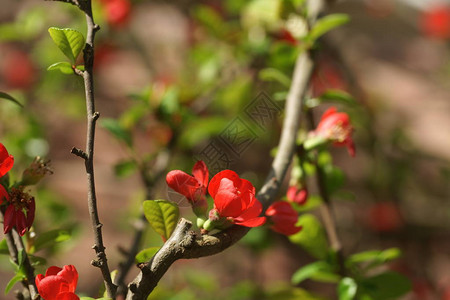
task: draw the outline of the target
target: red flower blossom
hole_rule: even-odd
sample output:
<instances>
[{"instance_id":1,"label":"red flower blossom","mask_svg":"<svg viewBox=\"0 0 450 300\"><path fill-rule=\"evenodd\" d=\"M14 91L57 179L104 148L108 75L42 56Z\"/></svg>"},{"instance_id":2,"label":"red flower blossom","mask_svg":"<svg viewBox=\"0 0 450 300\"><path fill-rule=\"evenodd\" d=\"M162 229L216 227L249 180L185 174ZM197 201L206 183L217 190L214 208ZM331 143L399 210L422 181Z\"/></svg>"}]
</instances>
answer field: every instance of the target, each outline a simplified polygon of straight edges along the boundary
<instances>
[{"instance_id":1,"label":"red flower blossom","mask_svg":"<svg viewBox=\"0 0 450 300\"><path fill-rule=\"evenodd\" d=\"M4 78L5 82L8 87L22 89L29 89L32 85L35 80L35 75L36 71L32 61L26 53L20 50L13 50L8 52L4 58L4 65L1 71Z\"/></svg>"},{"instance_id":2,"label":"red flower blossom","mask_svg":"<svg viewBox=\"0 0 450 300\"><path fill-rule=\"evenodd\" d=\"M45 276L41 274L37 275L35 280L38 291L41 297L45 300L75 300L80 298L74 293L77 285L78 277L78 273L76 269L73 265L65 265L62 269L58 267L54 266L47 269Z\"/></svg>"},{"instance_id":3,"label":"red flower blossom","mask_svg":"<svg viewBox=\"0 0 450 300\"><path fill-rule=\"evenodd\" d=\"M6 198L9 204L7 208L4 215L4 234L8 233L14 226L21 236L23 236L26 231L30 229L34 221L35 213L35 198L26 193L19 189L12 188L9 195L8 195L3 187L0 190L0 197Z\"/></svg>"},{"instance_id":4,"label":"red flower blossom","mask_svg":"<svg viewBox=\"0 0 450 300\"><path fill-rule=\"evenodd\" d=\"M7 199L5 200L9 201L9 195L5 188L0 184L0 205L2 204L4 199Z\"/></svg>"},{"instance_id":5,"label":"red flower blossom","mask_svg":"<svg viewBox=\"0 0 450 300\"><path fill-rule=\"evenodd\" d=\"M211 180L208 189L209 193L214 200L214 208L210 213L210 220L217 220L221 218L224 218L232 223L248 227L256 227L264 224L267 218L258 216L262 213L262 206L258 199L255 196L255 189L249 180L242 179L233 171L229 170L225 170L216 174Z\"/></svg>"},{"instance_id":6,"label":"red flower blossom","mask_svg":"<svg viewBox=\"0 0 450 300\"><path fill-rule=\"evenodd\" d=\"M437 6L425 12L422 16L420 23L421 28L425 35L432 38L442 39L446 39L450 38L450 6Z\"/></svg>"},{"instance_id":7,"label":"red flower blossom","mask_svg":"<svg viewBox=\"0 0 450 300\"><path fill-rule=\"evenodd\" d=\"M323 114L321 119L315 131L315 134L333 142L335 146L347 146L348 151L351 156L355 156L355 148L354 143L351 136L353 131L348 114L341 112L337 112L336 107L331 107Z\"/></svg>"},{"instance_id":8,"label":"red flower blossom","mask_svg":"<svg viewBox=\"0 0 450 300\"><path fill-rule=\"evenodd\" d=\"M186 197L192 206L195 213L199 216L206 213L207 207L206 194L209 177L209 172L206 165L203 161L198 161L194 166L192 170L192 176L180 170L174 170L169 172L166 176L166 181L169 187Z\"/></svg>"},{"instance_id":9,"label":"red flower blossom","mask_svg":"<svg viewBox=\"0 0 450 300\"><path fill-rule=\"evenodd\" d=\"M288 201L296 203L300 205L303 205L306 201L308 197L308 191L305 187L301 188L296 187L298 186L292 185L294 186L290 186L287 191L287 199Z\"/></svg>"},{"instance_id":10,"label":"red flower blossom","mask_svg":"<svg viewBox=\"0 0 450 300\"><path fill-rule=\"evenodd\" d=\"M269 221L272 222L271 229L279 233L286 235L291 235L299 232L302 228L301 226L297 227L296 224L298 220L298 213L294 210L289 202L283 201L277 201L270 205L265 214L269 217Z\"/></svg>"},{"instance_id":11,"label":"red flower blossom","mask_svg":"<svg viewBox=\"0 0 450 300\"><path fill-rule=\"evenodd\" d=\"M311 85L313 97L318 97L330 89L344 90L344 91L348 89L347 84L342 73L336 65L329 61L329 59L325 59L321 61L320 60L317 68L313 73L311 79Z\"/></svg>"},{"instance_id":12,"label":"red flower blossom","mask_svg":"<svg viewBox=\"0 0 450 300\"><path fill-rule=\"evenodd\" d=\"M0 144L0 177L4 176L13 166L14 162L14 158L11 154L10 156L7 150L1 142Z\"/></svg>"},{"instance_id":13,"label":"red flower blossom","mask_svg":"<svg viewBox=\"0 0 450 300\"><path fill-rule=\"evenodd\" d=\"M131 3L127 0L102 0L105 7L107 20L110 25L114 27L120 27L128 23L130 13L131 9Z\"/></svg>"}]
</instances>

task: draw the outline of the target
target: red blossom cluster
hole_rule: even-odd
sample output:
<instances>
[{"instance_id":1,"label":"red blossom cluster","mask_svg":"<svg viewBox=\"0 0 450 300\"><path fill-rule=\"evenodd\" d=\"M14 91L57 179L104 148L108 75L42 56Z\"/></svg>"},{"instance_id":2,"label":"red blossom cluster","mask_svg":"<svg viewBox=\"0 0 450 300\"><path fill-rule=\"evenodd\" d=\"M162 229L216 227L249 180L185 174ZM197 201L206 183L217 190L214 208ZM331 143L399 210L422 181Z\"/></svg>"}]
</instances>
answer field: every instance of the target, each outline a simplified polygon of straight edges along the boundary
<instances>
[{"instance_id":1,"label":"red blossom cluster","mask_svg":"<svg viewBox=\"0 0 450 300\"><path fill-rule=\"evenodd\" d=\"M4 186L0 184L0 206L5 202L7 206L4 212L4 218L3 222L5 234L11 231L14 226L22 237L26 231L30 229L33 223L35 215L35 202L34 197L23 191L22 189L13 187L8 192ZM4 145L0 143L0 177L3 177L12 167L14 163L14 159L12 155L10 155Z\"/></svg>"},{"instance_id":2,"label":"red blossom cluster","mask_svg":"<svg viewBox=\"0 0 450 300\"><path fill-rule=\"evenodd\" d=\"M202 226L205 230L220 229L226 228L234 224L249 227L255 227L263 225L268 218L272 229L277 232L289 235L298 232L301 228L295 226L298 217L297 213L288 202L278 202L271 205L267 211L265 216L261 216L263 209L262 205L255 195L255 189L251 182L245 179L240 178L238 174L230 170L224 170L216 174L211 180L208 186L208 180L209 172L206 165L203 161L199 161L193 166L192 176L180 170L174 170L169 172L166 177L166 181L169 187L186 197L196 214L200 218L204 218L207 210L207 206L206 195L207 191L214 201L214 207L209 211L208 218Z\"/></svg>"},{"instance_id":3,"label":"red blossom cluster","mask_svg":"<svg viewBox=\"0 0 450 300\"><path fill-rule=\"evenodd\" d=\"M435 6L424 12L425 13L421 16L420 25L421 29L425 35L431 38L442 39L446 39L450 38L450 6Z\"/></svg>"},{"instance_id":4,"label":"red blossom cluster","mask_svg":"<svg viewBox=\"0 0 450 300\"><path fill-rule=\"evenodd\" d=\"M131 9L131 4L129 0L101 0L101 2L104 7L106 14L106 18L109 25L113 27L118 28L123 26L127 24L129 20Z\"/></svg>"},{"instance_id":5,"label":"red blossom cluster","mask_svg":"<svg viewBox=\"0 0 450 300\"><path fill-rule=\"evenodd\" d=\"M52 266L47 269L45 275L39 274L36 276L35 280L38 291L41 297L45 300L77 300L81 299L73 292L75 292L78 280L78 273L76 269L73 265L65 265L62 269L56 266Z\"/></svg>"}]
</instances>

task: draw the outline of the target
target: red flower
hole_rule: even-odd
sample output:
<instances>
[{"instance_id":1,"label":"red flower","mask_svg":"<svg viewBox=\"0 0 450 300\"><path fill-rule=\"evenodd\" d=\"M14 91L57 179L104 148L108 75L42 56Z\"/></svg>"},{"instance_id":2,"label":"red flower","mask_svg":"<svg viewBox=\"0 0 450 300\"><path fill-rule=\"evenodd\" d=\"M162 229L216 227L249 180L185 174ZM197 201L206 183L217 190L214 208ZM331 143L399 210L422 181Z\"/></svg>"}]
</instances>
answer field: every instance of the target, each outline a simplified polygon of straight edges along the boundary
<instances>
[{"instance_id":1,"label":"red flower","mask_svg":"<svg viewBox=\"0 0 450 300\"><path fill-rule=\"evenodd\" d=\"M0 177L4 176L13 166L14 162L14 158L11 154L10 156L7 150L1 142L0 144Z\"/></svg>"},{"instance_id":2,"label":"red flower","mask_svg":"<svg viewBox=\"0 0 450 300\"><path fill-rule=\"evenodd\" d=\"M78 279L78 273L76 269L73 265L65 265L62 270L60 267L53 266L47 269L45 276L41 274L37 275L35 280L38 291L41 296L44 300L75 300L80 298L75 294L74 294L76 287Z\"/></svg>"},{"instance_id":3,"label":"red flower","mask_svg":"<svg viewBox=\"0 0 450 300\"><path fill-rule=\"evenodd\" d=\"M26 193L21 190L16 188L12 188L9 195L7 194L5 189L2 186L0 189L0 197L6 198L9 204L5 211L4 218L4 234L8 233L14 226L22 237L26 231L30 229L34 221L35 213L35 198Z\"/></svg>"},{"instance_id":4,"label":"red flower","mask_svg":"<svg viewBox=\"0 0 450 300\"><path fill-rule=\"evenodd\" d=\"M35 79L35 68L32 61L26 53L20 50L13 50L7 54L4 58L4 65L2 70L2 74L4 78L5 82L8 87L22 89L27 89L31 87Z\"/></svg>"},{"instance_id":5,"label":"red flower","mask_svg":"<svg viewBox=\"0 0 450 300\"><path fill-rule=\"evenodd\" d=\"M348 151L351 156L355 156L355 148L354 143L351 136L353 131L348 114L341 112L337 112L336 107L331 107L323 114L321 119L315 131L315 134L333 142L337 146L347 146Z\"/></svg>"},{"instance_id":6,"label":"red flower","mask_svg":"<svg viewBox=\"0 0 450 300\"><path fill-rule=\"evenodd\" d=\"M435 7L430 10L425 12L422 17L420 25L422 30L428 37L440 39L446 39L450 37L450 7L446 6L438 6L440 7Z\"/></svg>"},{"instance_id":7,"label":"red flower","mask_svg":"<svg viewBox=\"0 0 450 300\"><path fill-rule=\"evenodd\" d=\"M9 195L5 188L0 184L0 205L2 204L4 199L7 199L5 200L9 201Z\"/></svg>"},{"instance_id":8,"label":"red flower","mask_svg":"<svg viewBox=\"0 0 450 300\"><path fill-rule=\"evenodd\" d=\"M255 196L255 189L249 181L240 178L234 171L229 170L225 170L216 174L211 180L208 189L209 193L214 200L214 208L210 213L210 219L214 220L215 219L225 218L232 223L248 227L256 227L264 224L267 218L258 216L262 213L262 206L258 199Z\"/></svg>"},{"instance_id":9,"label":"red flower","mask_svg":"<svg viewBox=\"0 0 450 300\"><path fill-rule=\"evenodd\" d=\"M308 197L308 191L305 187L301 188L297 188L299 187L292 185L294 186L290 186L287 191L287 199L288 201L296 203L300 205L303 205L306 201Z\"/></svg>"},{"instance_id":10,"label":"red flower","mask_svg":"<svg viewBox=\"0 0 450 300\"><path fill-rule=\"evenodd\" d=\"M272 230L285 235L291 235L299 232L302 228L301 226L295 227L298 220L298 215L296 211L292 207L290 203L285 201L277 201L270 205L265 214L269 217L269 219L272 224L271 226Z\"/></svg>"},{"instance_id":11,"label":"red flower","mask_svg":"<svg viewBox=\"0 0 450 300\"><path fill-rule=\"evenodd\" d=\"M169 187L186 197L191 204L195 213L199 216L203 214L204 215L207 209L207 202L205 197L209 178L209 172L206 165L203 161L198 161L194 166L192 170L192 176L180 170L174 170L169 172L166 176L166 181Z\"/></svg>"},{"instance_id":12,"label":"red flower","mask_svg":"<svg viewBox=\"0 0 450 300\"><path fill-rule=\"evenodd\" d=\"M124 25L128 22L131 9L131 5L129 0L102 0L106 10L107 20L110 25L114 27L119 27Z\"/></svg>"}]
</instances>

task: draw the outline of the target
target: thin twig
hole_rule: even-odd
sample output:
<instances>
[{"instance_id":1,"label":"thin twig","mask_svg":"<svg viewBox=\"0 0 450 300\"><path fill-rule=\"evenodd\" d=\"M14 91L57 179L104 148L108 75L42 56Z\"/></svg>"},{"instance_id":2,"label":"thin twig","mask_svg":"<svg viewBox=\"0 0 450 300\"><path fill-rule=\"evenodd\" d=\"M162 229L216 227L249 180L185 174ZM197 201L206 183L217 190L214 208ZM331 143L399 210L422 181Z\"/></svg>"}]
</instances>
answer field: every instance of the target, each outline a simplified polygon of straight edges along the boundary
<instances>
[{"instance_id":1,"label":"thin twig","mask_svg":"<svg viewBox=\"0 0 450 300\"><path fill-rule=\"evenodd\" d=\"M25 289L28 290L30 296L32 300L40 299L35 282L34 269L30 262L27 254L21 237L17 232L15 228L12 228L12 230L5 234L5 237L8 248L9 253L11 258L15 264L20 265L19 258L19 252L22 252L24 256L22 263L25 269L26 273L26 280L23 280L22 283ZM3 221L3 211L1 215Z\"/></svg>"},{"instance_id":2,"label":"thin twig","mask_svg":"<svg viewBox=\"0 0 450 300\"><path fill-rule=\"evenodd\" d=\"M339 267L339 273L344 277L346 273L342 244L338 235L337 230L336 221L332 211L331 203L329 195L326 186L326 176L321 167L316 163L316 179L320 195L323 200L323 202L320 208L320 212L328 238L329 243L331 247L335 252L337 256ZM315 128L315 124L314 117L312 110L308 110L307 114L308 123L311 128ZM317 154L316 156L316 162L317 160Z\"/></svg>"},{"instance_id":3,"label":"thin twig","mask_svg":"<svg viewBox=\"0 0 450 300\"><path fill-rule=\"evenodd\" d=\"M84 55L85 70L82 74L84 80L87 114L87 134L86 149L84 152L74 147L71 152L76 155L84 159L88 185L88 207L94 233L94 239L95 243L93 247L96 253L96 259L91 262L92 265L100 268L104 281L107 294L109 298L114 298L116 290L116 286L112 282L106 256L101 229L103 225L101 223L98 215L97 200L95 188L94 169L93 163L94 157L94 148L96 121L99 117L99 113L95 111L93 72L94 52L94 40L95 34L100 28L94 21L92 13L91 0L82 1L83 5L76 5L86 14L87 28L86 44L83 51ZM68 2L73 3L73 1Z\"/></svg>"}]
</instances>

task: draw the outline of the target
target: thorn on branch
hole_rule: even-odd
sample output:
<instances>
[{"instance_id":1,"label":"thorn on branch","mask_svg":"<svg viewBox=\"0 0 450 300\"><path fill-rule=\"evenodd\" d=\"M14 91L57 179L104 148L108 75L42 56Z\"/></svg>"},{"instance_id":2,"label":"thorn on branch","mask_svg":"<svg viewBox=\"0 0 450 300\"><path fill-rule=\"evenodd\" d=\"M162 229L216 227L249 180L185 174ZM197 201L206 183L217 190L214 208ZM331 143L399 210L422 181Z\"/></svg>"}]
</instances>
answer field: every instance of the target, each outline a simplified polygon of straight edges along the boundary
<instances>
[{"instance_id":1,"label":"thorn on branch","mask_svg":"<svg viewBox=\"0 0 450 300\"><path fill-rule=\"evenodd\" d=\"M100 223L96 225L97 230L98 229L102 228L103 224L101 223Z\"/></svg>"},{"instance_id":2,"label":"thorn on branch","mask_svg":"<svg viewBox=\"0 0 450 300\"><path fill-rule=\"evenodd\" d=\"M85 159L83 160L87 160L88 158L87 154L82 150L78 148L74 147L71 149L71 153L79 157Z\"/></svg>"},{"instance_id":3,"label":"thorn on branch","mask_svg":"<svg viewBox=\"0 0 450 300\"><path fill-rule=\"evenodd\" d=\"M93 117L92 115L93 121L97 121L100 116L100 113L98 112L94 112Z\"/></svg>"},{"instance_id":4,"label":"thorn on branch","mask_svg":"<svg viewBox=\"0 0 450 300\"><path fill-rule=\"evenodd\" d=\"M97 24L95 24L93 28L93 29L95 32L100 30L101 29L99 25Z\"/></svg>"}]
</instances>

